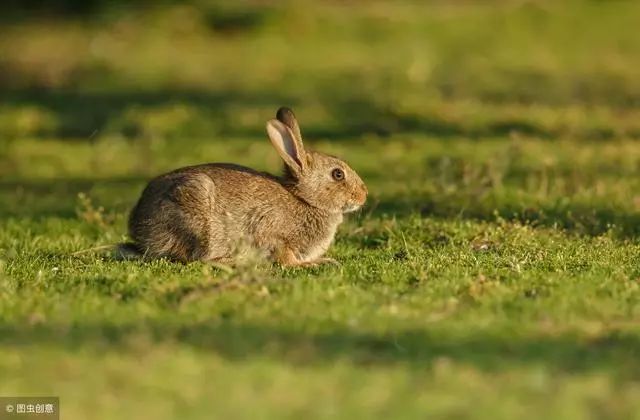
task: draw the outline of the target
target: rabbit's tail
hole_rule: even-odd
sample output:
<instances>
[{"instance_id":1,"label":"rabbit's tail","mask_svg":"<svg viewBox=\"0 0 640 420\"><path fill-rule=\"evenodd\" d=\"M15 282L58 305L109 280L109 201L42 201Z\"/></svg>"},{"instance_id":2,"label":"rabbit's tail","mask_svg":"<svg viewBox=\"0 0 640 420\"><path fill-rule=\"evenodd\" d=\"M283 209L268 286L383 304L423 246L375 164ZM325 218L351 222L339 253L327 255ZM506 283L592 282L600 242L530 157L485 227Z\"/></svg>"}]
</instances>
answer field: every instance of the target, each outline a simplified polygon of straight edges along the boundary
<instances>
[{"instance_id":1,"label":"rabbit's tail","mask_svg":"<svg viewBox=\"0 0 640 420\"><path fill-rule=\"evenodd\" d=\"M125 243L121 243L116 246L115 251L115 258L118 260L130 260L142 258L143 254L135 243L131 242L127 242Z\"/></svg>"}]
</instances>

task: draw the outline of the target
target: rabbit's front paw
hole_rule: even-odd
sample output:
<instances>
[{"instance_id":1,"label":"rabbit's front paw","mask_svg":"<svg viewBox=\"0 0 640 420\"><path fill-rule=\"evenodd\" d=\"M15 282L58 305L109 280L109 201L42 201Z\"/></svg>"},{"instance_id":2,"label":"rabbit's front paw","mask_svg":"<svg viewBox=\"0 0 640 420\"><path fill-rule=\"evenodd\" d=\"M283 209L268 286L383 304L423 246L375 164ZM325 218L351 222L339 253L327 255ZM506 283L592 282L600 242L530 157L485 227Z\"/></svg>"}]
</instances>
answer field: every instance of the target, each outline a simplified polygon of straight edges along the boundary
<instances>
[{"instance_id":1,"label":"rabbit's front paw","mask_svg":"<svg viewBox=\"0 0 640 420\"><path fill-rule=\"evenodd\" d=\"M323 257L311 262L311 263L315 263L315 265L320 265L329 264L337 266L341 266L340 262L332 258L327 257Z\"/></svg>"},{"instance_id":2,"label":"rabbit's front paw","mask_svg":"<svg viewBox=\"0 0 640 420\"><path fill-rule=\"evenodd\" d=\"M315 260L299 263L298 266L305 267L317 267L323 265L333 265L338 267L342 265L336 260L332 258L324 257L323 258L319 258Z\"/></svg>"}]
</instances>

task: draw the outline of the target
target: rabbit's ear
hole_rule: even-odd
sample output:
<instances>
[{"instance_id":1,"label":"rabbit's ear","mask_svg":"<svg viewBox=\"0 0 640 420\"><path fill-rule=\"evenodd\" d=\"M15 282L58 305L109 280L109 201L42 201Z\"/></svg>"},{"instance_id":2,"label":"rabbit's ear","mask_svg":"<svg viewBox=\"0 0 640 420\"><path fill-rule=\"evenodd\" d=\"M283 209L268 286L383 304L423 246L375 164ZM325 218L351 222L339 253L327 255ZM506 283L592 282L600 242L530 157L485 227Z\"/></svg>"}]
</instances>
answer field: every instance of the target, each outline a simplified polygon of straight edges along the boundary
<instances>
[{"instance_id":1,"label":"rabbit's ear","mask_svg":"<svg viewBox=\"0 0 640 420\"><path fill-rule=\"evenodd\" d=\"M267 122L266 128L271 142L287 165L294 173L297 176L301 175L306 169L306 157L302 143L297 140L289 127L277 119L273 119Z\"/></svg>"},{"instance_id":2,"label":"rabbit's ear","mask_svg":"<svg viewBox=\"0 0 640 420\"><path fill-rule=\"evenodd\" d=\"M290 108L286 107L282 107L277 110L276 118L281 122L290 128L296 139L302 145L302 138L300 128L296 118L293 112Z\"/></svg>"}]
</instances>

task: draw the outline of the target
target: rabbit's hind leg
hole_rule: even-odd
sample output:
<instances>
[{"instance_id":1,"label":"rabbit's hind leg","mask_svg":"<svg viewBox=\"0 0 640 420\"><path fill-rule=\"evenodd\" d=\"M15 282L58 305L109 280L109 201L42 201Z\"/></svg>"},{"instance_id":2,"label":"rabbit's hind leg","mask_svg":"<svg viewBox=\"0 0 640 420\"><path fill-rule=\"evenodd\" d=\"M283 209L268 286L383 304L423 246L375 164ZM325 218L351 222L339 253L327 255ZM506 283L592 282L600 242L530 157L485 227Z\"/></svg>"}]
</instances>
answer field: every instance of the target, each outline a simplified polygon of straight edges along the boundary
<instances>
[{"instance_id":1,"label":"rabbit's hind leg","mask_svg":"<svg viewBox=\"0 0 640 420\"><path fill-rule=\"evenodd\" d=\"M219 251L211 248L211 234L215 224L212 219L215 185L212 179L205 174L199 173L187 174L184 179L177 183L169 195L171 205L166 218L169 236L165 244L165 248L169 257L181 261L211 260L211 253Z\"/></svg>"},{"instance_id":2,"label":"rabbit's hind leg","mask_svg":"<svg viewBox=\"0 0 640 420\"><path fill-rule=\"evenodd\" d=\"M277 263L284 267L315 267L326 264L331 264L339 266L341 264L334 259L330 258L318 258L314 260L308 261L304 261L299 259L291 249L285 248L275 253L274 257Z\"/></svg>"}]
</instances>

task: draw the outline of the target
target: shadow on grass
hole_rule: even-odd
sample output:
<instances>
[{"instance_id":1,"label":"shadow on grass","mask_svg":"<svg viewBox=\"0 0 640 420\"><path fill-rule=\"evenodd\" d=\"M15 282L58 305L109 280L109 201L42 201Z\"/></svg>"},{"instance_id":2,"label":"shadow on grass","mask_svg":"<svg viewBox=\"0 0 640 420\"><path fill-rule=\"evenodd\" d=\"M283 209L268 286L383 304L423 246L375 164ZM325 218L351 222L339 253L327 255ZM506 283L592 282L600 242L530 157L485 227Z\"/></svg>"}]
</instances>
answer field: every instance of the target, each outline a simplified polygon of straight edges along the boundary
<instances>
[{"instance_id":1,"label":"shadow on grass","mask_svg":"<svg viewBox=\"0 0 640 420\"><path fill-rule=\"evenodd\" d=\"M104 179L69 178L46 180L0 180L0 217L58 217L65 218L76 217L76 208L78 204L78 193L83 192L93 196L92 192L95 188L99 187L106 200L110 202L108 210L114 210L114 207L128 207L133 204L144 184L149 179L142 177L112 177Z\"/></svg>"},{"instance_id":2,"label":"shadow on grass","mask_svg":"<svg viewBox=\"0 0 640 420\"><path fill-rule=\"evenodd\" d=\"M625 209L608 206L604 203L590 205L572 202L564 203L547 202L529 206L491 201L486 202L470 203L472 200L430 197L389 197L371 205L370 214L374 217L390 216L395 217L406 217L417 214L423 217L433 217L449 219L463 219L494 222L498 219L525 224L536 227L559 228L580 235L598 236L609 232L620 238L629 239L640 237L640 213Z\"/></svg>"},{"instance_id":3,"label":"shadow on grass","mask_svg":"<svg viewBox=\"0 0 640 420\"><path fill-rule=\"evenodd\" d=\"M0 105L19 106L41 106L53 114L57 124L33 135L50 136L87 141L96 134L112 129L114 123L118 124L125 110L140 107L180 104L189 106L201 112L198 121L185 128L184 135L209 136L214 135L233 136L264 137L263 124L248 127L237 124L236 113L240 110L249 110L258 108L272 108L274 112L280 105L288 105L296 108L301 102L297 97L270 90L250 92L226 91L221 90L209 92L183 89L168 89L145 92L139 91L80 92L71 90L27 89L7 91L0 100ZM314 97L330 115L332 123L313 124L302 121L305 134L308 138L340 139L358 138L364 135L371 134L383 137L405 133L418 133L422 135L453 138L503 137L515 133L551 140L562 134L553 128L537 125L523 118L513 118L490 121L483 125L470 125L463 122L453 122L436 115L420 115L401 112L378 102L366 92L359 92L349 88L339 89L330 84L326 89L320 89ZM595 140L610 140L619 135L614 130L587 129L580 133L581 138ZM135 125L131 127L119 127L123 134L132 137L143 135ZM633 138L640 137L640 132L627 132L625 136ZM265 120L272 115L264 115Z\"/></svg>"},{"instance_id":4,"label":"shadow on grass","mask_svg":"<svg viewBox=\"0 0 640 420\"><path fill-rule=\"evenodd\" d=\"M640 363L636 355L640 348L640 336L617 332L590 339L571 333L559 335L524 335L511 332L487 333L470 330L464 333L451 333L441 330L418 329L379 334L359 332L339 327L323 333L311 333L266 325L240 324L224 322L177 326L159 323L148 325L94 325L82 324L66 329L49 326L29 327L0 325L0 346L55 346L72 350L89 349L125 351L132 338L144 337L154 344L177 344L190 346L203 351L213 352L232 361L241 361L255 357L266 357L296 365L313 365L345 360L355 364L372 366L381 365L408 364L427 369L444 358L488 371L501 371L517 366L541 364L556 371L573 372L584 372L613 369L624 375L634 376L640 374Z\"/></svg>"},{"instance_id":5,"label":"shadow on grass","mask_svg":"<svg viewBox=\"0 0 640 420\"><path fill-rule=\"evenodd\" d=\"M144 92L117 91L101 92L80 92L71 90L26 89L7 92L0 100L0 104L16 106L40 106L53 113L58 123L52 131L37 134L50 136L54 135L69 139L88 139L97 132L102 132L121 116L124 110L142 106L155 106L173 104L186 104L205 111L214 121L224 133L232 133L234 125L232 112L235 108L245 106L273 105L274 111L282 104L292 104L293 100L276 93L266 93L246 94L235 91L208 92L191 90L163 90ZM142 133L128 132L123 134L134 136ZM263 136L264 127L255 128ZM200 133L206 135L212 133Z\"/></svg>"},{"instance_id":6,"label":"shadow on grass","mask_svg":"<svg viewBox=\"0 0 640 420\"><path fill-rule=\"evenodd\" d=\"M339 124L340 129L336 131L319 128L312 130L310 134L316 137L353 137L365 134L373 134L383 137L406 133L419 133L423 135L450 138L462 138L503 137L516 133L537 137L543 139L550 139L556 136L556 132L522 119L514 118L507 120L490 122L483 126L468 126L460 122L452 122L435 115L419 115L407 113L402 113L395 109L375 103L365 97L348 97L336 98L327 96L324 100L331 115Z\"/></svg>"}]
</instances>

